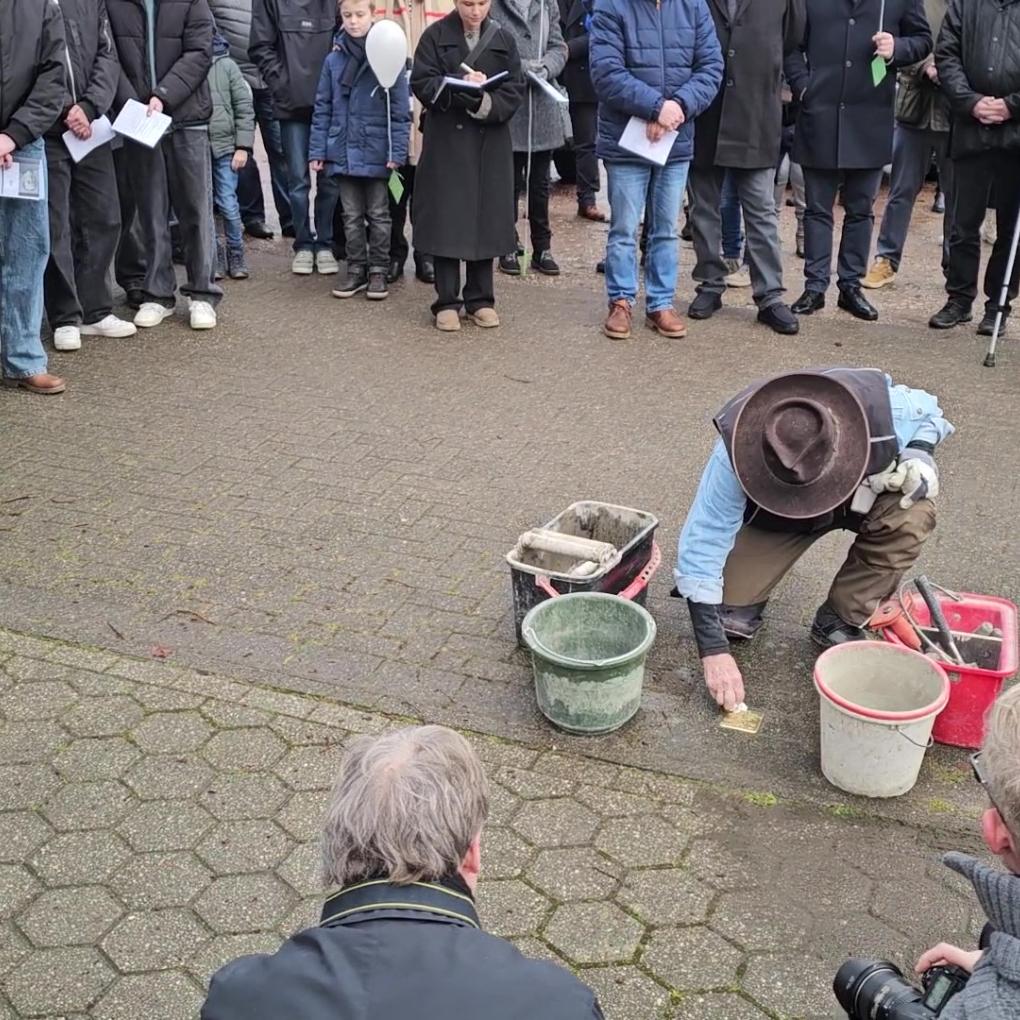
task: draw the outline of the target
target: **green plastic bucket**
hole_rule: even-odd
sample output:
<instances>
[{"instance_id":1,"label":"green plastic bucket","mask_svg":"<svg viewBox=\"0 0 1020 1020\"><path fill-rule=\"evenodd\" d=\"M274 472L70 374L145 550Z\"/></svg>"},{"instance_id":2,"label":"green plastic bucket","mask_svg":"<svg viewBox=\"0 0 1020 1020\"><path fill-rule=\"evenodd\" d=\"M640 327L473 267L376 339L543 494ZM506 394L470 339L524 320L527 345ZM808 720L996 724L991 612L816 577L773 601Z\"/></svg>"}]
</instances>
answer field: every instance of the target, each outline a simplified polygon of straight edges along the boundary
<instances>
[{"instance_id":1,"label":"green plastic bucket","mask_svg":"<svg viewBox=\"0 0 1020 1020\"><path fill-rule=\"evenodd\" d=\"M578 592L543 601L527 612L522 624L522 637L531 651L537 699L540 710L554 725L570 733L594 735L607 733L620 727L636 713L640 705L646 655L656 637L656 624L644 607L609 593Z\"/></svg>"}]
</instances>

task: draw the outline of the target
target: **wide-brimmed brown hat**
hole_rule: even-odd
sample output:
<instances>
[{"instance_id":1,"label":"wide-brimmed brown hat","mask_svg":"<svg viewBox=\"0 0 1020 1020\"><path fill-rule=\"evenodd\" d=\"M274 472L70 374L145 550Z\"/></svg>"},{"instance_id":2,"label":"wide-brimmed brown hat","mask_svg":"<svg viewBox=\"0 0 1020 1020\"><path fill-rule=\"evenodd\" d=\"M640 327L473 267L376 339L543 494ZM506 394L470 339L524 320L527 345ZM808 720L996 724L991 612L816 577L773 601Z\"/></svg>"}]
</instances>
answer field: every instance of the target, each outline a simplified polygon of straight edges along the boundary
<instances>
[{"instance_id":1,"label":"wide-brimmed brown hat","mask_svg":"<svg viewBox=\"0 0 1020 1020\"><path fill-rule=\"evenodd\" d=\"M753 392L739 411L733 429L731 459L737 478L748 497L766 511L790 519L812 518L830 512L850 498L865 476L870 454L870 432L866 412L855 394L834 378L820 373L802 372L782 375L766 382Z\"/></svg>"}]
</instances>

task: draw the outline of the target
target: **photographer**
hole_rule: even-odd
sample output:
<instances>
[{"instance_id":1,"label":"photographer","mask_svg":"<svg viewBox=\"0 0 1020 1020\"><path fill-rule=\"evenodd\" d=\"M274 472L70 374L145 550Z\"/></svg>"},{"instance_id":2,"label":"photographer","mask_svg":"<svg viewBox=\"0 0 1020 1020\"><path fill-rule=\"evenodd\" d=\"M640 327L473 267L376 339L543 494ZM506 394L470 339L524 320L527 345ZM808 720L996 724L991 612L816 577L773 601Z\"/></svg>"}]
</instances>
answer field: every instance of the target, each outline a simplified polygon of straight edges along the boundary
<instances>
[{"instance_id":1,"label":"photographer","mask_svg":"<svg viewBox=\"0 0 1020 1020\"><path fill-rule=\"evenodd\" d=\"M968 951L943 942L923 954L916 967L920 974L935 966L954 965L973 974L965 986L947 1005L940 1015L945 1020L1015 1020L1020 1016L1020 839L1020 828L1020 685L1001 695L989 714L985 739L981 752L972 757L975 774L988 796L990 805L981 818L982 835L989 849L1000 859L1009 872L991 868L970 857L956 852L945 855L945 864L970 880L989 920L981 937L982 950Z\"/></svg>"}]
</instances>

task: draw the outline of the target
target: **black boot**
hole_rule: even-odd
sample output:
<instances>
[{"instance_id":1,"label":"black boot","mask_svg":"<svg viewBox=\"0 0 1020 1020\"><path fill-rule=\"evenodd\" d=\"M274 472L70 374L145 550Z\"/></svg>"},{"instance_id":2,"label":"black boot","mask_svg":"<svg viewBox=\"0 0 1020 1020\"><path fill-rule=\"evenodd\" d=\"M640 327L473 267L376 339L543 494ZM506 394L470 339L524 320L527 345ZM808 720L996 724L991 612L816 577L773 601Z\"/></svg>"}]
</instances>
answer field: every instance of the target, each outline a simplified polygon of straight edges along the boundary
<instances>
[{"instance_id":1,"label":"black boot","mask_svg":"<svg viewBox=\"0 0 1020 1020\"><path fill-rule=\"evenodd\" d=\"M994 331L996 317L998 310L996 305L991 307L987 307L977 329L977 335L991 337ZM1007 321L1009 317L1009 310L1003 312L1000 324L999 336L1004 337L1006 332Z\"/></svg>"},{"instance_id":2,"label":"black boot","mask_svg":"<svg viewBox=\"0 0 1020 1020\"><path fill-rule=\"evenodd\" d=\"M339 298L349 298L367 289L368 285L368 277L367 268L363 266L351 267L349 266L345 275L340 280L336 288L332 289L332 296Z\"/></svg>"},{"instance_id":3,"label":"black boot","mask_svg":"<svg viewBox=\"0 0 1020 1020\"><path fill-rule=\"evenodd\" d=\"M853 641L868 640L862 628L848 623L841 618L827 600L817 611L811 629L811 637L815 644L823 648L827 648Z\"/></svg>"},{"instance_id":4,"label":"black boot","mask_svg":"<svg viewBox=\"0 0 1020 1020\"><path fill-rule=\"evenodd\" d=\"M398 258L393 258L390 261L386 277L388 283L393 283L400 279L404 273L404 261Z\"/></svg>"},{"instance_id":5,"label":"black boot","mask_svg":"<svg viewBox=\"0 0 1020 1020\"><path fill-rule=\"evenodd\" d=\"M274 236L274 232L268 228L264 221L256 219L244 223L244 229L245 233L254 238L264 240L271 240Z\"/></svg>"},{"instance_id":6,"label":"black boot","mask_svg":"<svg viewBox=\"0 0 1020 1020\"><path fill-rule=\"evenodd\" d=\"M930 318L929 327L933 329L944 330L953 328L958 325L972 321L972 315L970 307L954 299L950 299L941 309Z\"/></svg>"},{"instance_id":7,"label":"black boot","mask_svg":"<svg viewBox=\"0 0 1020 1020\"><path fill-rule=\"evenodd\" d=\"M708 320L714 313L722 308L722 297L714 292L699 291L691 302L688 309L688 317L697 320Z\"/></svg>"},{"instance_id":8,"label":"black boot","mask_svg":"<svg viewBox=\"0 0 1020 1020\"><path fill-rule=\"evenodd\" d=\"M250 275L246 265L245 252L243 246L235 250L233 249L228 249L226 254L227 262L227 274L230 279L237 280L247 279Z\"/></svg>"},{"instance_id":9,"label":"black boot","mask_svg":"<svg viewBox=\"0 0 1020 1020\"><path fill-rule=\"evenodd\" d=\"M429 285L434 285L435 281L435 269L434 262L431 256L425 255L415 255L416 270L415 275L418 280Z\"/></svg>"}]
</instances>

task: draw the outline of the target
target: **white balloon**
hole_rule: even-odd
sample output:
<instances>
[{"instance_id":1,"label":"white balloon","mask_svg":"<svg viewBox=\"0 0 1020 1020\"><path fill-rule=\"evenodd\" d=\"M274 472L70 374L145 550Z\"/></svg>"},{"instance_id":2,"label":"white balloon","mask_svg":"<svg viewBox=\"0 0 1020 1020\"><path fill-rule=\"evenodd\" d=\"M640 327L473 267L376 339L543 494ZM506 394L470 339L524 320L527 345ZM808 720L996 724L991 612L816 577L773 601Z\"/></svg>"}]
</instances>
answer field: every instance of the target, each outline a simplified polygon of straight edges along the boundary
<instances>
[{"instance_id":1,"label":"white balloon","mask_svg":"<svg viewBox=\"0 0 1020 1020\"><path fill-rule=\"evenodd\" d=\"M386 89L391 88L405 70L408 56L408 44L404 32L396 22L389 20L380 20L371 27L366 39L366 53L368 62L380 85Z\"/></svg>"}]
</instances>

